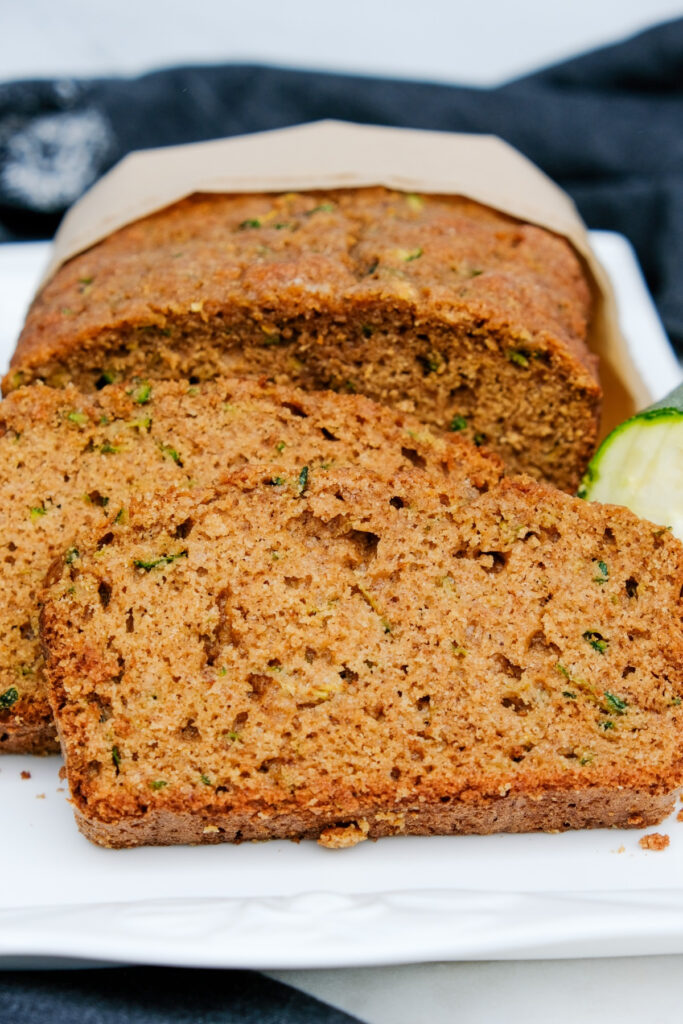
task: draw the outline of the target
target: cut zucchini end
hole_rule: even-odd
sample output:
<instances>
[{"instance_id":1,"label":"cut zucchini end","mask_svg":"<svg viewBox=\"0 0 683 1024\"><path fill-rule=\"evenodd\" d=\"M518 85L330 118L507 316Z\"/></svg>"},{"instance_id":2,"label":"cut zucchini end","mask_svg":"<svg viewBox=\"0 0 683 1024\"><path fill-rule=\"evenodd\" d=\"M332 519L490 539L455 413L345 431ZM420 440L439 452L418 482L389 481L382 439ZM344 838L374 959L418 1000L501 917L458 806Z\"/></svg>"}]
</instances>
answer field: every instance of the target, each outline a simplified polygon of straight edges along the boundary
<instances>
[{"instance_id":1,"label":"cut zucchini end","mask_svg":"<svg viewBox=\"0 0 683 1024\"><path fill-rule=\"evenodd\" d=\"M626 506L643 518L665 527L670 527L675 535L683 540L683 409L668 406L643 411L622 424L607 437L590 463L577 494L584 499Z\"/></svg>"}]
</instances>

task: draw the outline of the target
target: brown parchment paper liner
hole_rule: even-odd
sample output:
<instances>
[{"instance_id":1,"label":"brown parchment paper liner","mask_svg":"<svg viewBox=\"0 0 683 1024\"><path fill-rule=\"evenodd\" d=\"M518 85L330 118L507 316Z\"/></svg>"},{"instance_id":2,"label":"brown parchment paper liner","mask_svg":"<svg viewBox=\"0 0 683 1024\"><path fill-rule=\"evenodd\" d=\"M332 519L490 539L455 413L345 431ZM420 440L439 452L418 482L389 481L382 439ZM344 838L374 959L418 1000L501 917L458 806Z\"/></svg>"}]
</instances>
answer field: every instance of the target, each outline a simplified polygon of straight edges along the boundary
<instances>
[{"instance_id":1,"label":"brown parchment paper liner","mask_svg":"<svg viewBox=\"0 0 683 1024\"><path fill-rule=\"evenodd\" d=\"M589 246L587 231L571 199L531 162L498 137L367 126L333 121L323 121L295 127L221 140L135 152L123 159L71 208L57 234L43 284L66 261L125 225L196 192L280 192L380 185L404 191L466 196L524 221L532 222L564 236L572 243L592 277L595 306L589 346L600 358L600 373L604 391L603 433L653 399L636 370L618 324L614 297L608 278Z\"/></svg>"}]
</instances>

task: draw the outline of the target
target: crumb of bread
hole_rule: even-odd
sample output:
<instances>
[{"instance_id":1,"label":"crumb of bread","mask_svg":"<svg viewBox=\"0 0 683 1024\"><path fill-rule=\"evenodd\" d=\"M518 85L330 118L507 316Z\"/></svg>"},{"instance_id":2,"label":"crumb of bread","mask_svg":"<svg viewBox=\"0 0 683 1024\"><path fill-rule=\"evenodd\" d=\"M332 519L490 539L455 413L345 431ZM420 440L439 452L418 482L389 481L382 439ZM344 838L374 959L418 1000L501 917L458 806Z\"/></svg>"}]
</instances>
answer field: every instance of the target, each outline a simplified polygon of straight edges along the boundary
<instances>
[{"instance_id":1,"label":"crumb of bread","mask_svg":"<svg viewBox=\"0 0 683 1024\"><path fill-rule=\"evenodd\" d=\"M31 775L30 771L22 770L20 774L21 778L24 779L30 779Z\"/></svg>"},{"instance_id":2,"label":"crumb of bread","mask_svg":"<svg viewBox=\"0 0 683 1024\"><path fill-rule=\"evenodd\" d=\"M365 819L361 819L348 825L328 828L321 833L318 839L318 844L329 849L339 849L352 847L367 839L369 830L369 824Z\"/></svg>"},{"instance_id":3,"label":"crumb of bread","mask_svg":"<svg viewBox=\"0 0 683 1024\"><path fill-rule=\"evenodd\" d=\"M677 820L683 822L683 809L682 809L678 812L677 816Z\"/></svg>"},{"instance_id":4,"label":"crumb of bread","mask_svg":"<svg viewBox=\"0 0 683 1024\"><path fill-rule=\"evenodd\" d=\"M40 794L36 794L36 799L45 799L45 793L38 793Z\"/></svg>"},{"instance_id":5,"label":"crumb of bread","mask_svg":"<svg viewBox=\"0 0 683 1024\"><path fill-rule=\"evenodd\" d=\"M651 833L640 838L639 843L640 847L645 850L661 851L667 848L670 844L670 839L667 834Z\"/></svg>"},{"instance_id":6,"label":"crumb of bread","mask_svg":"<svg viewBox=\"0 0 683 1024\"><path fill-rule=\"evenodd\" d=\"M62 765L59 770L58 774L58 778L63 781L66 780L66 769L65 765Z\"/></svg>"}]
</instances>

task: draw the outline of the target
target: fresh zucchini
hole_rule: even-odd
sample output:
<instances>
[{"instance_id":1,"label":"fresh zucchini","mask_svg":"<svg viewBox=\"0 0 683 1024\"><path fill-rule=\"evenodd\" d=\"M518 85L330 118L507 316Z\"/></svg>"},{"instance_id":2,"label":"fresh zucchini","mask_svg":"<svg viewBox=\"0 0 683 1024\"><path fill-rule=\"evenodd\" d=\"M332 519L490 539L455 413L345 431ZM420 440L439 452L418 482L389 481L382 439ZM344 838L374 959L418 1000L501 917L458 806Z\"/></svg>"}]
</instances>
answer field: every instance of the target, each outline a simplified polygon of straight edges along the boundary
<instances>
[{"instance_id":1,"label":"fresh zucchini","mask_svg":"<svg viewBox=\"0 0 683 1024\"><path fill-rule=\"evenodd\" d=\"M578 492L579 497L626 506L642 517L664 527L669 527L676 536L683 539L683 384L663 399L619 425L603 442L590 463Z\"/></svg>"}]
</instances>

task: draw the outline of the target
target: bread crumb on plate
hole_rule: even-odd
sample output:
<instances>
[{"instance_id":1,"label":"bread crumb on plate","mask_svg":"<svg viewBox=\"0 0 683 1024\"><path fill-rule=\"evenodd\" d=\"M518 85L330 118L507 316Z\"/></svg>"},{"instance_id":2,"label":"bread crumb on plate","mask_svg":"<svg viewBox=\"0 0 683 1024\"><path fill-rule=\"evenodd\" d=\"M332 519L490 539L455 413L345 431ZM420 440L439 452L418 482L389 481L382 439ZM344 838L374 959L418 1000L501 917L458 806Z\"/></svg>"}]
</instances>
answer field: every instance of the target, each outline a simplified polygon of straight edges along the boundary
<instances>
[{"instance_id":1,"label":"bread crumb on plate","mask_svg":"<svg viewBox=\"0 0 683 1024\"><path fill-rule=\"evenodd\" d=\"M667 834L651 833L640 838L639 843L640 847L644 850L661 851L667 848L670 844L670 838Z\"/></svg>"},{"instance_id":2,"label":"bread crumb on plate","mask_svg":"<svg viewBox=\"0 0 683 1024\"><path fill-rule=\"evenodd\" d=\"M318 844L330 849L340 849L354 846L368 838L369 824L365 818L347 825L327 828L319 835Z\"/></svg>"}]
</instances>

